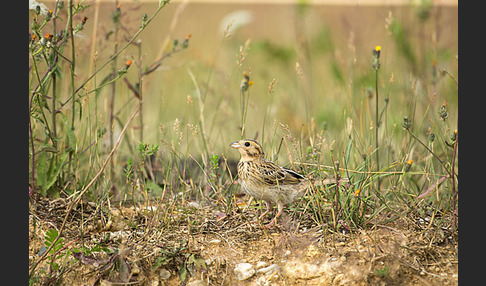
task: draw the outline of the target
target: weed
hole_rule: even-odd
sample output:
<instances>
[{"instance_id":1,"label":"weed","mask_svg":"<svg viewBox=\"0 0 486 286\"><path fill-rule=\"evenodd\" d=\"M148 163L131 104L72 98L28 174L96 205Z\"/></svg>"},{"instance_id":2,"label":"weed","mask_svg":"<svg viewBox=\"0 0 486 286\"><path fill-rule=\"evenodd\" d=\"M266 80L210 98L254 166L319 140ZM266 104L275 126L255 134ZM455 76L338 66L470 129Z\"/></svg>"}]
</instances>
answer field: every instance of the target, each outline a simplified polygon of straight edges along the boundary
<instances>
[{"instance_id":1,"label":"weed","mask_svg":"<svg viewBox=\"0 0 486 286\"><path fill-rule=\"evenodd\" d=\"M375 275L381 278L385 278L389 276L390 275L390 271L388 266L387 265L382 268L375 268Z\"/></svg>"},{"instance_id":2,"label":"weed","mask_svg":"<svg viewBox=\"0 0 486 286\"><path fill-rule=\"evenodd\" d=\"M65 245L62 238L57 239L58 235L58 231L54 229L50 229L46 231L45 239L45 245L41 249L39 255L47 254L48 259L47 264L49 267L48 273L41 269L40 273L44 273L46 276L40 275L30 277L30 284L32 284L38 280L44 279L46 284L48 284L61 278L64 273L69 270L72 266L72 261L68 260L72 253L70 249L67 249L67 245Z\"/></svg>"}]
</instances>

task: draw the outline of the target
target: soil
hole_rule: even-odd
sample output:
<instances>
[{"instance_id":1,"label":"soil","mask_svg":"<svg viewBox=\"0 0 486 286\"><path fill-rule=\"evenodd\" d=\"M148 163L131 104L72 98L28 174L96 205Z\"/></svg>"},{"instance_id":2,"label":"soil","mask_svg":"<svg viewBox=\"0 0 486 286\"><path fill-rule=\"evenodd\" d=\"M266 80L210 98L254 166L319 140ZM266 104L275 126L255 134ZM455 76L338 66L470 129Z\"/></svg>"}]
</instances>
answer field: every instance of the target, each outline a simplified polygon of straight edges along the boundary
<instances>
[{"instance_id":1,"label":"soil","mask_svg":"<svg viewBox=\"0 0 486 286\"><path fill-rule=\"evenodd\" d=\"M254 221L258 214L258 210L239 208L227 215L213 207L187 202L167 208L168 204L153 203L149 206L120 206L100 207L93 203L79 203L69 214L57 254L49 256L38 264L31 278L37 284L84 285L309 285L456 285L458 281L458 254L457 233L443 228L433 228L433 223L419 219L405 218L386 225L372 226L368 229L361 229L332 231L331 227L320 227L308 217L292 218L292 211L283 214L276 227L268 228ZM46 235L49 229L60 229L69 203L62 199L55 200L39 199L30 205L29 224L29 267L37 262L46 247ZM239 281L234 270L241 263L250 263L250 277ZM238 202L244 202L247 198L238 198Z\"/></svg>"}]
</instances>

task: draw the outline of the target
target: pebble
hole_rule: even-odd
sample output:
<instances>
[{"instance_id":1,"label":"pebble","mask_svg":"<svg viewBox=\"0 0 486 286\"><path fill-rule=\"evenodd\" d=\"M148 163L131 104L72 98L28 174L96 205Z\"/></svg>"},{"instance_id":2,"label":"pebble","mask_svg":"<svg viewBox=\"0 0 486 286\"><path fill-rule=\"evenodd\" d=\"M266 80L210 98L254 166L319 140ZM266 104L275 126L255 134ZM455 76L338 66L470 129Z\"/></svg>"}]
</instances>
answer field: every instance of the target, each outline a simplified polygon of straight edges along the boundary
<instances>
[{"instance_id":1,"label":"pebble","mask_svg":"<svg viewBox=\"0 0 486 286\"><path fill-rule=\"evenodd\" d=\"M255 274L255 271L250 263L240 263L239 265L238 263L234 269L234 273L237 277L238 280L242 281L247 279L251 277Z\"/></svg>"},{"instance_id":2,"label":"pebble","mask_svg":"<svg viewBox=\"0 0 486 286\"><path fill-rule=\"evenodd\" d=\"M195 281L191 281L185 285L189 286L206 286L206 283L202 280L193 280Z\"/></svg>"},{"instance_id":3,"label":"pebble","mask_svg":"<svg viewBox=\"0 0 486 286\"><path fill-rule=\"evenodd\" d=\"M171 275L171 273L167 270L163 268L161 270L160 268L159 275L161 279L168 279Z\"/></svg>"},{"instance_id":4,"label":"pebble","mask_svg":"<svg viewBox=\"0 0 486 286\"><path fill-rule=\"evenodd\" d=\"M256 269L259 269L267 266L268 264L267 262L263 261L258 261L256 264Z\"/></svg>"},{"instance_id":5,"label":"pebble","mask_svg":"<svg viewBox=\"0 0 486 286\"><path fill-rule=\"evenodd\" d=\"M278 265L277 264L273 264L267 267L261 268L256 271L257 274L262 274L269 275L274 273L277 272L279 273L280 271L280 269Z\"/></svg>"}]
</instances>

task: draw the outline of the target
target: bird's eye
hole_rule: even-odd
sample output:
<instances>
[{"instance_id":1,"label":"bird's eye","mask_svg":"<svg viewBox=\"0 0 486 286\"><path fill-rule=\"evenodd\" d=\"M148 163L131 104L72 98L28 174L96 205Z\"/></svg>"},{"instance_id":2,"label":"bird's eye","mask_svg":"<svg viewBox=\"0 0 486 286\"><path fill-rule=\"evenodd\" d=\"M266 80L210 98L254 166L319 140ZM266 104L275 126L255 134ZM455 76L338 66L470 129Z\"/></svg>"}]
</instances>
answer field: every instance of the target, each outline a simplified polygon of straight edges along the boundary
<instances>
[{"instance_id":1,"label":"bird's eye","mask_svg":"<svg viewBox=\"0 0 486 286\"><path fill-rule=\"evenodd\" d=\"M245 142L244 146L245 145L247 147L251 146L250 145L250 143L249 142Z\"/></svg>"}]
</instances>

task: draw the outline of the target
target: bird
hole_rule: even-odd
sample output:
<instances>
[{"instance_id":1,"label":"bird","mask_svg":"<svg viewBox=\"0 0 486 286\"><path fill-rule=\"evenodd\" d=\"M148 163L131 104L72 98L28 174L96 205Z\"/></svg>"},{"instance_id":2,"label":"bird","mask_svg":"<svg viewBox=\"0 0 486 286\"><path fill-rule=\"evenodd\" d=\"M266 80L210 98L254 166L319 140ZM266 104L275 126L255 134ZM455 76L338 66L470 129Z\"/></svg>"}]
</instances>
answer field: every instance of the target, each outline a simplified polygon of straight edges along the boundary
<instances>
[{"instance_id":1,"label":"bird","mask_svg":"<svg viewBox=\"0 0 486 286\"><path fill-rule=\"evenodd\" d=\"M243 139L231 143L230 146L238 150L241 156L237 166L237 170L239 181L242 191L257 200L263 200L266 205L266 211L257 219L261 221L270 210L275 202L278 206L278 211L274 218L265 227L277 226L277 219L282 213L285 206L304 195L306 191L310 186L310 181L307 177L292 170L279 166L271 161L265 159L262 146L256 141L251 139Z\"/></svg>"}]
</instances>

